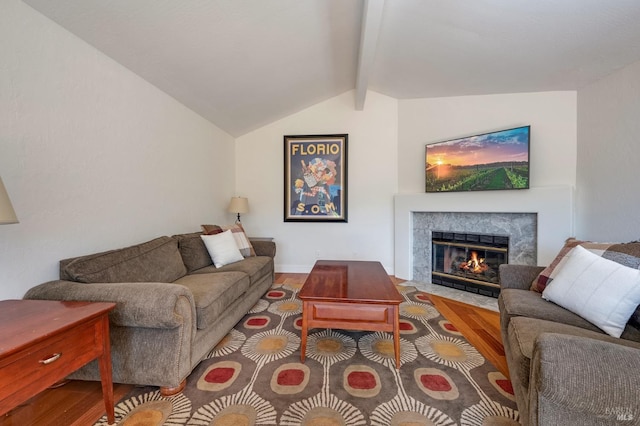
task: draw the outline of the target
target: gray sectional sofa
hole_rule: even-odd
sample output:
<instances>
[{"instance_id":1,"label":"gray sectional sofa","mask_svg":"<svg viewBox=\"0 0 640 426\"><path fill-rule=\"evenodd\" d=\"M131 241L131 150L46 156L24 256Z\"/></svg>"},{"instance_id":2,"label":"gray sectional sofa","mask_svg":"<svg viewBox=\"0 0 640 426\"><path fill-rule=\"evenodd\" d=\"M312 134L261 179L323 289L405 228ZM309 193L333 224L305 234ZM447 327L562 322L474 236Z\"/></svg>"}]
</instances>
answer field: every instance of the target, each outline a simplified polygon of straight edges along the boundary
<instances>
[{"instance_id":1,"label":"gray sectional sofa","mask_svg":"<svg viewBox=\"0 0 640 426\"><path fill-rule=\"evenodd\" d=\"M515 265L500 265L501 292L498 300L500 313L501 331L511 380L520 414L520 420L523 425L640 425L640 329L632 322L628 322L621 338L611 337L583 318L557 305L542 298L540 293L530 290L532 282L543 269L542 267Z\"/></svg>"},{"instance_id":2,"label":"gray sectional sofa","mask_svg":"<svg viewBox=\"0 0 640 426\"><path fill-rule=\"evenodd\" d=\"M275 243L268 241L251 241L257 255L216 269L198 232L194 233L160 237L134 246L60 261L60 279L35 286L24 295L26 299L109 301L118 304L110 316L110 331L114 383L159 386L163 394L170 395L181 391L190 372L233 327L274 283L274 269ZM100 380L97 363L93 362L73 374L70 378L85 380Z\"/></svg>"}]
</instances>

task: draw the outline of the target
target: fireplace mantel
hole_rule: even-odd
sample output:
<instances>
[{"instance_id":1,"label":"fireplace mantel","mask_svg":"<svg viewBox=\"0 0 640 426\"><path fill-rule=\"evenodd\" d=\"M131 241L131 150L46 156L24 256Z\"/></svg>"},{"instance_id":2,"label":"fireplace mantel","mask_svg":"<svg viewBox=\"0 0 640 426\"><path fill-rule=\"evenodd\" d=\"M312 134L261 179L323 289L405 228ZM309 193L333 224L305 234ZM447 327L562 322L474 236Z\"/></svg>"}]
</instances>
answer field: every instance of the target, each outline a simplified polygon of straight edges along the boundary
<instances>
[{"instance_id":1,"label":"fireplace mantel","mask_svg":"<svg viewBox=\"0 0 640 426\"><path fill-rule=\"evenodd\" d=\"M395 223L394 262L394 274L400 279L412 279L413 212L456 212L479 213L536 213L538 218L537 259L539 265L548 265L563 245L565 240L573 235L573 186L557 186L555 187L541 187L524 190L440 193L396 194L394 200Z\"/></svg>"}]
</instances>

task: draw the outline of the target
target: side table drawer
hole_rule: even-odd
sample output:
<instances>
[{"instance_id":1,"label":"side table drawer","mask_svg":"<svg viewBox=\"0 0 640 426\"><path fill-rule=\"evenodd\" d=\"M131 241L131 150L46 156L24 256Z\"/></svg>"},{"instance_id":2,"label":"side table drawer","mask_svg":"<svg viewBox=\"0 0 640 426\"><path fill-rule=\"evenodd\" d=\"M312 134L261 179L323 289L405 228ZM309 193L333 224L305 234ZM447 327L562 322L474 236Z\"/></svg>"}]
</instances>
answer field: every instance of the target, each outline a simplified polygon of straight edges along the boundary
<instances>
[{"instance_id":1,"label":"side table drawer","mask_svg":"<svg viewBox=\"0 0 640 426\"><path fill-rule=\"evenodd\" d=\"M50 336L39 343L14 354L0 361L0 400L10 399L23 393L34 394L43 390L50 384L62 379L95 358L102 353L101 329L97 321L93 321Z\"/></svg>"}]
</instances>

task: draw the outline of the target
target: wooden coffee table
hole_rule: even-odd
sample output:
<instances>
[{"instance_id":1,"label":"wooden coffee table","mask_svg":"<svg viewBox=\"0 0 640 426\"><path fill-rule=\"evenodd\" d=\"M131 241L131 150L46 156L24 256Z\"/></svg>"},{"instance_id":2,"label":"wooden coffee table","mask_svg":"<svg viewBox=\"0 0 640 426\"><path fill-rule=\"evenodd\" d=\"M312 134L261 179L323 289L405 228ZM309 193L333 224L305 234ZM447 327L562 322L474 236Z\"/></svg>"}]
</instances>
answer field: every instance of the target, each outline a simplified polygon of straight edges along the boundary
<instances>
[{"instance_id":1,"label":"wooden coffee table","mask_svg":"<svg viewBox=\"0 0 640 426\"><path fill-rule=\"evenodd\" d=\"M112 379L108 313L116 307L115 303L70 302L39 300L2 300L0 304L0 415L4 414L19 404L63 379L68 375L94 359L98 359L102 385L103 398L109 424L114 424L114 403Z\"/></svg>"},{"instance_id":2,"label":"wooden coffee table","mask_svg":"<svg viewBox=\"0 0 640 426\"><path fill-rule=\"evenodd\" d=\"M308 328L328 328L337 329L393 332L396 368L400 368L399 327L399 306L403 299L380 262L362 261L344 261L318 260L306 280L298 296L303 301L303 308L301 342L301 362L305 359Z\"/></svg>"}]
</instances>

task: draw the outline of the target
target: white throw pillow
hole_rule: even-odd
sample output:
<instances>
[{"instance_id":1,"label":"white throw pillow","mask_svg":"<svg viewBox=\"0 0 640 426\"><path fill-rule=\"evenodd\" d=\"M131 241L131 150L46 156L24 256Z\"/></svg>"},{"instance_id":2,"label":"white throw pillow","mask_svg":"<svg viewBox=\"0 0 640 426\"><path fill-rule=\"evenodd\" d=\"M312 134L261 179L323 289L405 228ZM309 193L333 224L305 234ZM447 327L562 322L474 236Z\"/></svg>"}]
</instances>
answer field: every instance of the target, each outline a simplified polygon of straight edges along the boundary
<instances>
[{"instance_id":1,"label":"white throw pillow","mask_svg":"<svg viewBox=\"0 0 640 426\"><path fill-rule=\"evenodd\" d=\"M543 290L542 297L571 311L597 326L611 336L620 337L630 317L640 302L640 271L601 257L580 246L576 246L570 252L566 261L561 267L553 281Z\"/></svg>"},{"instance_id":2,"label":"white throw pillow","mask_svg":"<svg viewBox=\"0 0 640 426\"><path fill-rule=\"evenodd\" d=\"M212 259L215 266L219 268L225 265L239 261L244 259L237 245L231 230L229 230L224 232L212 235L200 235Z\"/></svg>"}]
</instances>

